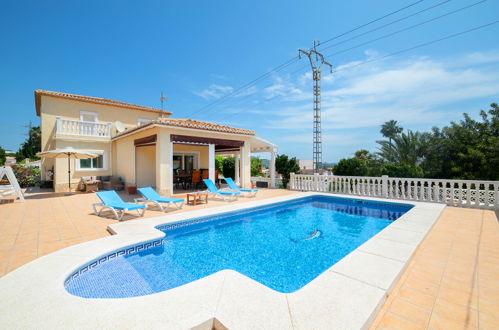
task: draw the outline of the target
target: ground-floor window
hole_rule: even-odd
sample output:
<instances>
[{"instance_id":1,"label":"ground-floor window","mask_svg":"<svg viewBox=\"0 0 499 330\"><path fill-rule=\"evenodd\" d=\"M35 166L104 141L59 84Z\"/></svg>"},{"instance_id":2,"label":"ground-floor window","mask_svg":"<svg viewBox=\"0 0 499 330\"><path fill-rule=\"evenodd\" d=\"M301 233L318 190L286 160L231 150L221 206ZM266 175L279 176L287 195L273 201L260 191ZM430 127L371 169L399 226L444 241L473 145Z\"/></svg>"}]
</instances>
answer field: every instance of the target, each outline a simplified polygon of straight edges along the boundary
<instances>
[{"instance_id":1,"label":"ground-floor window","mask_svg":"<svg viewBox=\"0 0 499 330\"><path fill-rule=\"evenodd\" d=\"M90 151L98 154L98 157L94 158L82 159L77 160L77 169L82 171L89 170L106 170L106 158L107 158L104 152L102 152Z\"/></svg>"}]
</instances>

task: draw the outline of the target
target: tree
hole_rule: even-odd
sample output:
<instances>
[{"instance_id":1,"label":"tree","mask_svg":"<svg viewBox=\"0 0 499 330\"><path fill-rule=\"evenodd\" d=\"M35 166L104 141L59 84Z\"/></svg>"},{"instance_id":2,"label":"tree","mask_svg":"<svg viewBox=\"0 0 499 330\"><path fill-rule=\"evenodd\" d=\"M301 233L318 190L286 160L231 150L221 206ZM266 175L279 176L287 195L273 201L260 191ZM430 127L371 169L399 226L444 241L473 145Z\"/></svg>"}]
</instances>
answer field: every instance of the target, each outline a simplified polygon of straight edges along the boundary
<instances>
[{"instance_id":1,"label":"tree","mask_svg":"<svg viewBox=\"0 0 499 330\"><path fill-rule=\"evenodd\" d=\"M290 173L298 173L300 169L295 157L291 158L288 158L288 156L283 154L284 155L278 155L276 158L275 163L276 171L280 174L282 175L282 179L284 187L287 187L287 185L290 179Z\"/></svg>"},{"instance_id":2,"label":"tree","mask_svg":"<svg viewBox=\"0 0 499 330\"><path fill-rule=\"evenodd\" d=\"M229 178L235 179L235 158L233 157L228 157L223 159L223 170L222 170L224 178Z\"/></svg>"},{"instance_id":3,"label":"tree","mask_svg":"<svg viewBox=\"0 0 499 330\"><path fill-rule=\"evenodd\" d=\"M392 137L390 141L385 140L377 141L380 145L378 154L385 161L398 164L406 164L414 166L418 165L422 161L423 153L423 142L422 144L423 135L419 132L408 130L407 134L405 133L398 134Z\"/></svg>"},{"instance_id":4,"label":"tree","mask_svg":"<svg viewBox=\"0 0 499 330\"><path fill-rule=\"evenodd\" d=\"M350 158L348 159L341 159L338 163L333 169L333 173L336 175L353 176L366 176L368 172L368 168L366 163L364 160L357 158Z\"/></svg>"},{"instance_id":5,"label":"tree","mask_svg":"<svg viewBox=\"0 0 499 330\"><path fill-rule=\"evenodd\" d=\"M262 173L262 161L260 158L256 157L252 157L251 160L251 176L260 176Z\"/></svg>"},{"instance_id":6,"label":"tree","mask_svg":"<svg viewBox=\"0 0 499 330\"><path fill-rule=\"evenodd\" d=\"M449 125L441 129L433 128L431 133L425 133L424 150L424 159L421 165L425 171L427 177L479 180L499 180L499 108L496 103L492 103L489 110L480 112L481 120L474 120L467 113L463 114L464 119L457 123L453 122Z\"/></svg>"},{"instance_id":7,"label":"tree","mask_svg":"<svg viewBox=\"0 0 499 330\"><path fill-rule=\"evenodd\" d=\"M218 170L219 173L223 173L223 167L224 157L222 156L216 155L215 158L215 170Z\"/></svg>"},{"instance_id":8,"label":"tree","mask_svg":"<svg viewBox=\"0 0 499 330\"><path fill-rule=\"evenodd\" d=\"M372 158L372 156L368 150L364 149L360 149L354 153L355 157L356 158L360 159L367 160Z\"/></svg>"},{"instance_id":9,"label":"tree","mask_svg":"<svg viewBox=\"0 0 499 330\"><path fill-rule=\"evenodd\" d=\"M381 129L380 132L384 137L388 138L390 142L396 135L401 133L403 129L403 128L397 125L399 123L395 120L390 120L381 125Z\"/></svg>"},{"instance_id":10,"label":"tree","mask_svg":"<svg viewBox=\"0 0 499 330\"><path fill-rule=\"evenodd\" d=\"M35 127L31 127L28 133L28 137L24 143L21 146L16 154L16 158L18 162L24 160L25 158L34 159L38 159L35 154L41 151L41 131L39 126Z\"/></svg>"},{"instance_id":11,"label":"tree","mask_svg":"<svg viewBox=\"0 0 499 330\"><path fill-rule=\"evenodd\" d=\"M0 166L3 166L5 162L6 156L5 150L0 146Z\"/></svg>"}]
</instances>

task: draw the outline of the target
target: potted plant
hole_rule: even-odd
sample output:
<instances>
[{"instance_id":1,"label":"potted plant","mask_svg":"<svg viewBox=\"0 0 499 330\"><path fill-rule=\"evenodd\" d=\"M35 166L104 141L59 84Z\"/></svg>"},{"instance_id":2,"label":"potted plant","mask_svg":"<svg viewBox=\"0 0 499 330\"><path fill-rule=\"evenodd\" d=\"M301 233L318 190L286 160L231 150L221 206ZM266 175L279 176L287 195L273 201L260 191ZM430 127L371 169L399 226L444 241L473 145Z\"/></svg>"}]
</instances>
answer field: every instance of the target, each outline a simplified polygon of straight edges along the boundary
<instances>
[{"instance_id":1,"label":"potted plant","mask_svg":"<svg viewBox=\"0 0 499 330\"><path fill-rule=\"evenodd\" d=\"M127 190L128 194L132 195L137 193L137 187L134 185L127 185Z\"/></svg>"}]
</instances>

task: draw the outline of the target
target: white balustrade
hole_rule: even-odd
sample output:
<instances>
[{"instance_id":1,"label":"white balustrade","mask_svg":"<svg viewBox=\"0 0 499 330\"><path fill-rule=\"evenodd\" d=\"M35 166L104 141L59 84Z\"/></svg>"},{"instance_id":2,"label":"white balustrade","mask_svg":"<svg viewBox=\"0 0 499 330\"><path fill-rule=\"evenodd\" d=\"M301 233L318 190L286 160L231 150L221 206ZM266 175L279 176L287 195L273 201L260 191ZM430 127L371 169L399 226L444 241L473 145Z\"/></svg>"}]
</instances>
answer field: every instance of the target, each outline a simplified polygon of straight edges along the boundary
<instances>
[{"instance_id":1,"label":"white balustrade","mask_svg":"<svg viewBox=\"0 0 499 330\"><path fill-rule=\"evenodd\" d=\"M91 122L68 119L58 118L56 120L56 134L59 135L84 136L89 137L96 137L111 138L111 131L112 123Z\"/></svg>"},{"instance_id":2,"label":"white balustrade","mask_svg":"<svg viewBox=\"0 0 499 330\"><path fill-rule=\"evenodd\" d=\"M391 178L386 176L378 177L360 177L325 175L305 175L291 173L289 189L303 191L313 191L375 197L426 202L443 203L450 205L472 208L499 209L499 181L457 180L410 178Z\"/></svg>"}]
</instances>

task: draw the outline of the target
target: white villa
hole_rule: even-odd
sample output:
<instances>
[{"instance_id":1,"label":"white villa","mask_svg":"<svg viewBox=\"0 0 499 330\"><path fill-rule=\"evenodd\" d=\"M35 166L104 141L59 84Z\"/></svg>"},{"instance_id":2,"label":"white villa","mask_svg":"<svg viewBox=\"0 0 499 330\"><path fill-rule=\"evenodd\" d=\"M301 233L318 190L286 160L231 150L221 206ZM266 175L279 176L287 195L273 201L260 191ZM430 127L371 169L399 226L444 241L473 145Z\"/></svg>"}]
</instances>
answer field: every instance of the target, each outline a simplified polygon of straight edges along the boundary
<instances>
[{"instance_id":1,"label":"white villa","mask_svg":"<svg viewBox=\"0 0 499 330\"><path fill-rule=\"evenodd\" d=\"M69 147L98 154L99 158L71 160L71 183L74 188L83 176L120 176L127 186L152 186L164 195L172 195L174 187L174 171L203 169L208 171L210 179L215 180L215 154L236 156L235 181L243 187L250 187L250 153L270 152L270 186L275 186L275 156L277 149L275 145L257 136L254 131L188 119L170 118L173 112L106 99L37 89L34 93L37 114L40 118L41 125L42 151ZM66 191L68 184L68 167L66 159L42 159L42 180L52 180L55 191Z\"/></svg>"}]
</instances>

